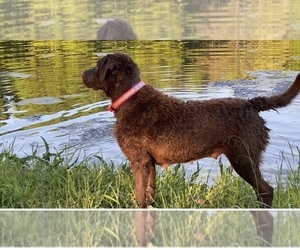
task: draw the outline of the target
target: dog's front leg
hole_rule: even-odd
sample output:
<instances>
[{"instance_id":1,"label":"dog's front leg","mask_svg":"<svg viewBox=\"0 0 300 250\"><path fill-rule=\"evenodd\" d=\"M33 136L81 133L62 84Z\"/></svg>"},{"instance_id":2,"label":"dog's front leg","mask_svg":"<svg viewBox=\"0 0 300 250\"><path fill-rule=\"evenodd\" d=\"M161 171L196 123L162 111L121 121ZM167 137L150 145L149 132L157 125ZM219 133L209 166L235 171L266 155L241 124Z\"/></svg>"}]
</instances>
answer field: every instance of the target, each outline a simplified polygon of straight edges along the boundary
<instances>
[{"instance_id":1,"label":"dog's front leg","mask_svg":"<svg viewBox=\"0 0 300 250\"><path fill-rule=\"evenodd\" d=\"M147 208L147 206L153 202L156 188L155 179L156 176L155 165L150 158L149 160L145 161L145 160L134 162L131 163L131 166L134 177L135 183L136 197L138 204L139 208Z\"/></svg>"},{"instance_id":2,"label":"dog's front leg","mask_svg":"<svg viewBox=\"0 0 300 250\"><path fill-rule=\"evenodd\" d=\"M148 177L148 181L146 191L146 200L148 205L154 202L154 198L156 190L156 172L155 165L154 163L150 165L149 164L150 172Z\"/></svg>"}]
</instances>

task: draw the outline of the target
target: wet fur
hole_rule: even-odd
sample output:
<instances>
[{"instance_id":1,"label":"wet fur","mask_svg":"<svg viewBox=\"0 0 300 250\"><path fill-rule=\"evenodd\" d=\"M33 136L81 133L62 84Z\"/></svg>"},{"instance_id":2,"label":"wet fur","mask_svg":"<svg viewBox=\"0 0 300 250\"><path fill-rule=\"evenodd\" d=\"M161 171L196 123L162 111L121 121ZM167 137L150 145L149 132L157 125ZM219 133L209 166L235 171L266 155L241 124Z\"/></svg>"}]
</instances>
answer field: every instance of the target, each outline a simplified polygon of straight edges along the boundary
<instances>
[{"instance_id":1,"label":"wet fur","mask_svg":"<svg viewBox=\"0 0 300 250\"><path fill-rule=\"evenodd\" d=\"M300 73L295 81L287 91L280 95L269 97L257 97L249 100L237 98L224 98L201 101L190 101L186 102L171 96L167 96L148 85L144 87L115 111L116 122L114 132L116 138L121 149L130 162L135 181L136 191L136 196L139 207L144 208L153 201L156 189L155 178L156 174L155 169L156 164L166 168L171 164L194 161L204 157L212 157L216 159L220 154L225 154L235 171L254 188L258 198L267 207L271 207L273 198L273 188L263 179L259 166L262 160L262 155L269 141L269 129L265 126L266 122L258 114L262 111L287 106L298 93L300 88ZM140 72L134 61L126 54L117 53L107 55L99 60L96 67L82 73L83 82L87 87L104 91L113 102L125 92L140 81Z\"/></svg>"}]
</instances>

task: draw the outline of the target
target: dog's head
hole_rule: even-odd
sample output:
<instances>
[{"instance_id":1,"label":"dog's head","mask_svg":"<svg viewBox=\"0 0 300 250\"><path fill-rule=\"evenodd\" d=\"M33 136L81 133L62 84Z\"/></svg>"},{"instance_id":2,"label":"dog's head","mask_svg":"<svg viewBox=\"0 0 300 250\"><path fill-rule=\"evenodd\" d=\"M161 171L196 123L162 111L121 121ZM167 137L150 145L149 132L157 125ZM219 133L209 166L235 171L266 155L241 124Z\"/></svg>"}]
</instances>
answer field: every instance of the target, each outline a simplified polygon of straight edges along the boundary
<instances>
[{"instance_id":1,"label":"dog's head","mask_svg":"<svg viewBox=\"0 0 300 250\"><path fill-rule=\"evenodd\" d=\"M95 90L103 90L107 96L111 97L112 99L116 98L125 92L139 81L140 81L140 75L139 70L137 66L133 60L126 54L118 53L108 54L99 60L98 61L96 67L87 70L82 73L83 82L86 86Z\"/></svg>"},{"instance_id":2,"label":"dog's head","mask_svg":"<svg viewBox=\"0 0 300 250\"><path fill-rule=\"evenodd\" d=\"M97 40L136 40L137 36L134 31L129 22L125 19L120 19L116 19L107 21L97 32Z\"/></svg>"}]
</instances>

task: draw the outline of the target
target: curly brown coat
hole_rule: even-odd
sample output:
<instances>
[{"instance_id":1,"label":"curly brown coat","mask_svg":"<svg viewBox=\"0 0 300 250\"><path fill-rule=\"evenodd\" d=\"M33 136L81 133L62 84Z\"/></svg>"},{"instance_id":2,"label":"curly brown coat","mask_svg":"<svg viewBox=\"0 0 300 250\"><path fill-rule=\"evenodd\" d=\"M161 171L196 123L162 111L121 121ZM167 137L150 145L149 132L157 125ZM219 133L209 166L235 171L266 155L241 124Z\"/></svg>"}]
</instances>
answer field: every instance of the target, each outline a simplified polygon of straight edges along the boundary
<instances>
[{"instance_id":1,"label":"curly brown coat","mask_svg":"<svg viewBox=\"0 0 300 250\"><path fill-rule=\"evenodd\" d=\"M232 166L239 175L254 188L259 200L263 202L264 206L271 207L273 198L273 189L264 179L259 168L263 154L269 141L269 129L265 126L266 122L259 116L259 112L286 106L298 94L300 87L300 73L293 84L283 94L269 97L257 97L249 100L237 98L224 98L201 101L191 101L185 102L171 96L167 96L150 86L146 85L119 107L115 111L116 122L114 132L116 138L121 149L130 162L135 181L137 202L140 208L144 208L153 201L156 188L155 179L156 174L155 167L156 163L166 169L170 164L190 162L205 157L212 157L216 159L220 154L225 154ZM103 90L113 102L140 81L140 72L135 62L126 54L116 53L107 55L99 60L96 67L83 72L82 77L85 85L96 90Z\"/></svg>"}]
</instances>

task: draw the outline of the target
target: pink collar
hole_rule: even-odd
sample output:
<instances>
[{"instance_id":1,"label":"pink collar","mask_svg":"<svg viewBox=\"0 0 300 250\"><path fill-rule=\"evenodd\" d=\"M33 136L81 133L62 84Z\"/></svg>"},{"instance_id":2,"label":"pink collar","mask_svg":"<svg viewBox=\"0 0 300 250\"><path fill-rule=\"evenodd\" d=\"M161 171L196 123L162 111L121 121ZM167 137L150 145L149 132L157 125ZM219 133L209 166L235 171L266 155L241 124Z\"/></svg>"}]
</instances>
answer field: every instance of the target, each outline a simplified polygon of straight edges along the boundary
<instances>
[{"instance_id":1,"label":"pink collar","mask_svg":"<svg viewBox=\"0 0 300 250\"><path fill-rule=\"evenodd\" d=\"M137 92L145 85L143 81L141 81L139 82L126 92L114 102L108 107L108 111L113 112L127 100Z\"/></svg>"}]
</instances>

